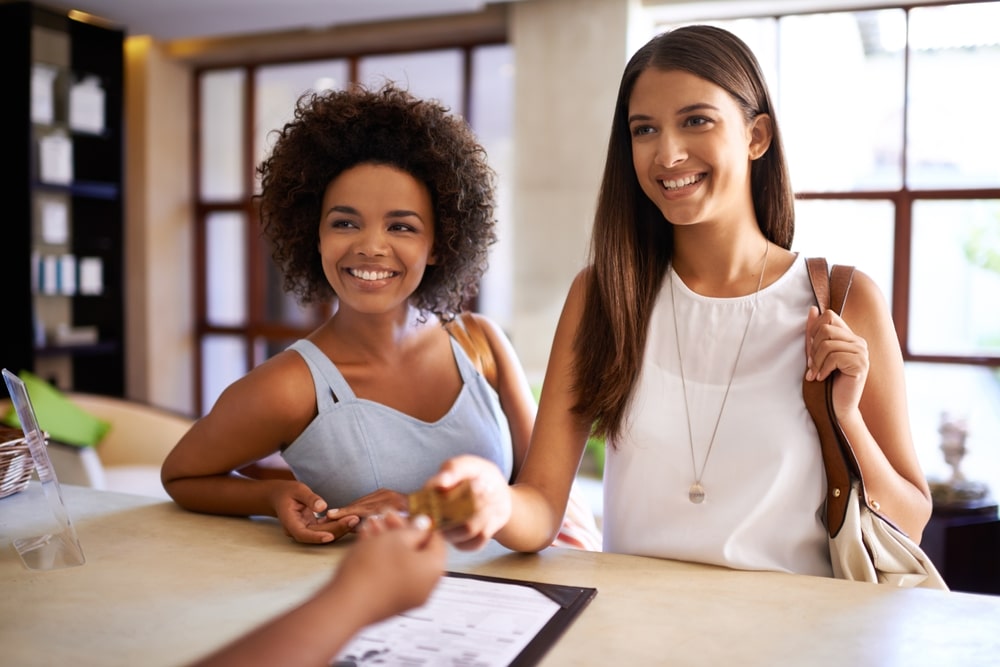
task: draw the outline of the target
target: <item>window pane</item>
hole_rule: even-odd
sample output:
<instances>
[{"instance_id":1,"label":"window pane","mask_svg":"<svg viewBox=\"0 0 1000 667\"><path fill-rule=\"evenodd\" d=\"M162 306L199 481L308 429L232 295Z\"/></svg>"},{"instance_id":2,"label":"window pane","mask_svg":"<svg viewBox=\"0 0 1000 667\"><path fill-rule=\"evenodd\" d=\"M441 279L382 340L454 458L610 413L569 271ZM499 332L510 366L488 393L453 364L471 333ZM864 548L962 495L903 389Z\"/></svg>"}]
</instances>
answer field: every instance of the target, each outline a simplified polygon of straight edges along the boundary
<instances>
[{"instance_id":1,"label":"window pane","mask_svg":"<svg viewBox=\"0 0 1000 667\"><path fill-rule=\"evenodd\" d=\"M473 128L487 152L489 163L498 174L496 212L498 242L491 248L488 272L483 279L479 296L479 310L492 316L503 325L509 325L512 314L514 274L512 203L510 196L513 165L513 103L515 74L513 49L508 44L476 48L472 54L472 81L469 116Z\"/></svg>"},{"instance_id":2,"label":"window pane","mask_svg":"<svg viewBox=\"0 0 1000 667\"><path fill-rule=\"evenodd\" d=\"M259 164L273 146L275 138L274 131L281 129L286 122L292 119L296 103L300 96L308 92L318 92L343 89L348 82L349 70L346 60L337 59L278 65L262 66L256 72L255 78L254 109L255 128L254 135L254 165Z\"/></svg>"},{"instance_id":3,"label":"window pane","mask_svg":"<svg viewBox=\"0 0 1000 667\"><path fill-rule=\"evenodd\" d=\"M780 107L779 96L779 87L781 83L778 76L778 41L777 22L770 18L740 18L736 19L711 21L698 21L694 23L703 23L717 26L733 33L746 43L754 54L760 65L772 96L772 100Z\"/></svg>"},{"instance_id":4,"label":"window pane","mask_svg":"<svg viewBox=\"0 0 1000 667\"><path fill-rule=\"evenodd\" d=\"M200 198L206 201L227 201L237 199L244 195L245 161L243 146L243 100L245 80L245 71L240 69L207 72L200 77Z\"/></svg>"},{"instance_id":5,"label":"window pane","mask_svg":"<svg viewBox=\"0 0 1000 667\"><path fill-rule=\"evenodd\" d=\"M208 216L206 223L206 316L208 323L218 326L239 326L246 324L247 316L245 289L247 281L245 246L245 216L239 213L216 213Z\"/></svg>"},{"instance_id":6,"label":"window pane","mask_svg":"<svg viewBox=\"0 0 1000 667\"><path fill-rule=\"evenodd\" d=\"M317 326L325 319L326 307L322 304L314 304L307 306L300 305L295 296L284 291L283 284L283 277L270 256L270 244L264 243L262 247L263 255L260 259L263 270L265 284L264 303L264 320L269 323L277 323L297 327L310 327Z\"/></svg>"},{"instance_id":7,"label":"window pane","mask_svg":"<svg viewBox=\"0 0 1000 667\"><path fill-rule=\"evenodd\" d=\"M817 14L782 18L780 26L780 88L779 117L794 187L798 191L841 191L897 189L902 183L901 171L905 27L905 16L902 9L870 12ZM837 57L816 57L819 53L833 54Z\"/></svg>"},{"instance_id":8,"label":"window pane","mask_svg":"<svg viewBox=\"0 0 1000 667\"><path fill-rule=\"evenodd\" d=\"M492 146L509 153L513 124L514 67L514 52L507 44L476 48L472 54L473 77L471 82L469 119L473 128L481 142L488 147ZM496 164L491 158L491 164L496 168Z\"/></svg>"},{"instance_id":9,"label":"window pane","mask_svg":"<svg viewBox=\"0 0 1000 667\"><path fill-rule=\"evenodd\" d=\"M264 66L257 70L255 81L255 146L256 164L263 160L272 148L276 137L276 131L293 118L295 106L300 96L307 93L344 89L349 82L349 68L346 60L336 59L310 62ZM306 308L300 307L294 297L284 292L282 286L282 276L270 257L270 248L265 245L261 260L265 278L264 311L264 320L295 326L307 326L318 323L322 316L322 308L313 306Z\"/></svg>"},{"instance_id":10,"label":"window pane","mask_svg":"<svg viewBox=\"0 0 1000 667\"><path fill-rule=\"evenodd\" d=\"M853 265L871 277L881 290L888 303L891 299L894 243L894 207L889 201L798 200L796 204L796 226L792 250L807 256L825 256L830 264L836 263Z\"/></svg>"},{"instance_id":11,"label":"window pane","mask_svg":"<svg viewBox=\"0 0 1000 667\"><path fill-rule=\"evenodd\" d=\"M1000 312L996 295L1000 293L1000 200L972 200L968 201L918 201L914 204L913 221L909 335L910 353L932 355L1000 355Z\"/></svg>"},{"instance_id":12,"label":"window pane","mask_svg":"<svg viewBox=\"0 0 1000 667\"><path fill-rule=\"evenodd\" d=\"M247 373L247 352L245 340L238 336L207 335L202 340L201 350L202 356L202 414L207 413L227 386Z\"/></svg>"},{"instance_id":13,"label":"window pane","mask_svg":"<svg viewBox=\"0 0 1000 667\"><path fill-rule=\"evenodd\" d=\"M1000 102L1000 88L996 84L1000 61L1000 2L921 8L912 9L910 31L911 63L908 127L908 185L917 188L949 188L994 187L1000 185L1000 125L993 120Z\"/></svg>"},{"instance_id":14,"label":"window pane","mask_svg":"<svg viewBox=\"0 0 1000 667\"><path fill-rule=\"evenodd\" d=\"M358 78L361 83L375 87L381 86L386 80L394 81L401 87L422 98L436 99L456 113L465 114L462 93L462 80L463 62L462 51L455 49L400 54L372 56L359 59L358 65Z\"/></svg>"}]
</instances>

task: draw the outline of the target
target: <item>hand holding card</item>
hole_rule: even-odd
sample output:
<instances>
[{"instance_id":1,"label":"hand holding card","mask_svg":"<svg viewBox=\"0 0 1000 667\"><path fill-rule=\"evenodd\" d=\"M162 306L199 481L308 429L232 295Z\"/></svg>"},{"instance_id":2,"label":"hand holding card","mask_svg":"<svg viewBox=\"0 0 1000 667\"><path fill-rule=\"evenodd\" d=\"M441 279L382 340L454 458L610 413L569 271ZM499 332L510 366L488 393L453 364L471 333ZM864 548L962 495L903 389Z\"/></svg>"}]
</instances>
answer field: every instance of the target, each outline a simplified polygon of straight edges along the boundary
<instances>
[{"instance_id":1,"label":"hand holding card","mask_svg":"<svg viewBox=\"0 0 1000 667\"><path fill-rule=\"evenodd\" d=\"M475 499L472 493L471 485L468 480L464 480L450 489L445 490L437 489L423 489L408 495L408 511L411 517L419 515L425 515L429 517L435 529L445 529L464 522L472 516L476 509Z\"/></svg>"}]
</instances>

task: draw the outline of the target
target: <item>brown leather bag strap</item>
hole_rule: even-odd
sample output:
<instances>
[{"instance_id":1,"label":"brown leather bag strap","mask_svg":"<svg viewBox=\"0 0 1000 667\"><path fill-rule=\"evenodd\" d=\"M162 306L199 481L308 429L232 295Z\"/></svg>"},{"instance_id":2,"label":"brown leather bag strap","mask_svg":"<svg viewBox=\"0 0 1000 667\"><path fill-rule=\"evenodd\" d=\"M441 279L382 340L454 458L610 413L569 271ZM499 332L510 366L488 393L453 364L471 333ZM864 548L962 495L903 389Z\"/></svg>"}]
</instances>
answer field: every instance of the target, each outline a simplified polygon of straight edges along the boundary
<instances>
[{"instance_id":1,"label":"brown leather bag strap","mask_svg":"<svg viewBox=\"0 0 1000 667\"><path fill-rule=\"evenodd\" d=\"M839 315L843 315L843 310L849 290L853 280L854 271L854 267L843 265L834 265L831 270L830 279L830 307Z\"/></svg>"},{"instance_id":2,"label":"brown leather bag strap","mask_svg":"<svg viewBox=\"0 0 1000 667\"><path fill-rule=\"evenodd\" d=\"M838 315L842 315L848 292L853 281L854 267L846 265L835 265L829 269L825 258L819 257L806 259L810 279L816 301L821 314L828 308L832 308Z\"/></svg>"},{"instance_id":3,"label":"brown leather bag strap","mask_svg":"<svg viewBox=\"0 0 1000 667\"><path fill-rule=\"evenodd\" d=\"M497 390L497 367L492 348L482 327L471 312L463 312L460 316L446 323L445 328L458 342L469 357L476 369L480 372L493 388Z\"/></svg>"},{"instance_id":4,"label":"brown leather bag strap","mask_svg":"<svg viewBox=\"0 0 1000 667\"><path fill-rule=\"evenodd\" d=\"M823 460L828 484L828 495L826 500L827 526L830 536L834 537L839 533L844 521L853 473L860 478L860 472L850 444L835 415L832 402L833 374L825 382L803 381L802 393L807 408L815 423L820 440ZM836 264L830 271L825 258L807 258L807 265L812 288L821 313L828 308L833 308L838 314L842 313L853 277L854 267Z\"/></svg>"},{"instance_id":5,"label":"brown leather bag strap","mask_svg":"<svg viewBox=\"0 0 1000 667\"><path fill-rule=\"evenodd\" d=\"M817 306L818 304L820 315L831 305L829 269L826 259L821 257L806 258L807 266L811 285Z\"/></svg>"}]
</instances>

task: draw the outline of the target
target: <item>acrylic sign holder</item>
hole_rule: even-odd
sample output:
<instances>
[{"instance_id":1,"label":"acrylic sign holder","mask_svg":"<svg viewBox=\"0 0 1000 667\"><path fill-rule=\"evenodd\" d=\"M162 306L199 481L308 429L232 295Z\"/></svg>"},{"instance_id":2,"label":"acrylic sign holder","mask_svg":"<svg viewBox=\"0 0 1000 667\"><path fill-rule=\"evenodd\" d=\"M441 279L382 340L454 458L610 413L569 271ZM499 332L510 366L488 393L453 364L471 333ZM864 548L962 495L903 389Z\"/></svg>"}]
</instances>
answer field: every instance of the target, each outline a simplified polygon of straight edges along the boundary
<instances>
[{"instance_id":1,"label":"acrylic sign holder","mask_svg":"<svg viewBox=\"0 0 1000 667\"><path fill-rule=\"evenodd\" d=\"M33 460L37 480L32 480L26 489L0 501L0 534L10 537L13 545L26 567L35 570L50 570L85 564L85 558L76 533L63 500L60 486L46 449L45 438L37 423L34 411L24 383L6 368L2 372Z\"/></svg>"}]
</instances>

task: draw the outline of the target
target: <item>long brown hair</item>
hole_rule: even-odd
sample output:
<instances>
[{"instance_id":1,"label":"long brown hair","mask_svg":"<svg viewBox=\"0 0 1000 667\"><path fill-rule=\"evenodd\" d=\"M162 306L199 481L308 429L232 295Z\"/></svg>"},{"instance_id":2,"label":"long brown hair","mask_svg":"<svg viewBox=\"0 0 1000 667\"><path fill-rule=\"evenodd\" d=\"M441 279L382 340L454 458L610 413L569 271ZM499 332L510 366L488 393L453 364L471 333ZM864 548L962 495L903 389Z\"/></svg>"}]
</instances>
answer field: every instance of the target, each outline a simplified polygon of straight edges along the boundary
<instances>
[{"instance_id":1,"label":"long brown hair","mask_svg":"<svg viewBox=\"0 0 1000 667\"><path fill-rule=\"evenodd\" d=\"M638 76L648 68L686 71L724 88L743 110L746 122L763 113L772 118L773 136L767 152L751 164L751 185L753 204L760 229L769 240L787 250L791 245L794 228L794 201L775 111L760 66L749 47L736 36L720 28L700 25L683 27L656 36L634 54L624 70L618 94L592 234L584 311L574 344L576 401L573 411L593 425L593 434L613 439L620 434L642 364L649 318L673 253L673 228L641 190L633 167L628 111L630 97Z\"/></svg>"}]
</instances>

